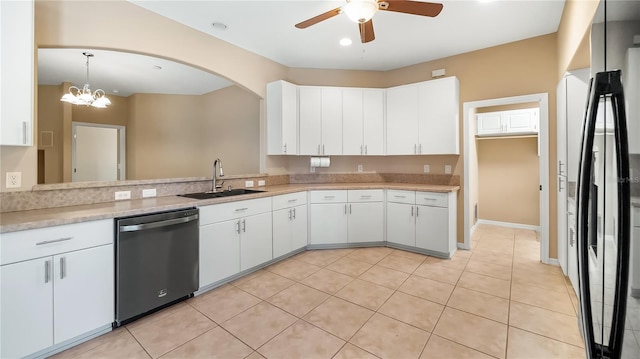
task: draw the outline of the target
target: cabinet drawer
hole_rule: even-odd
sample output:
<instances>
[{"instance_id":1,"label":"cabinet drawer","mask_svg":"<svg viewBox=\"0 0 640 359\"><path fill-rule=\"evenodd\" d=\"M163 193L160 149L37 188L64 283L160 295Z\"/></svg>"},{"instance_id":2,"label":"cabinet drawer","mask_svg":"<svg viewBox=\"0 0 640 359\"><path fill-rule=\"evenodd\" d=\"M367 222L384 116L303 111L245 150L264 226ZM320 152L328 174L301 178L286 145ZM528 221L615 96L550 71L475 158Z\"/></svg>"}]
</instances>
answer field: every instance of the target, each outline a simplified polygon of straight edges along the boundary
<instances>
[{"instance_id":1,"label":"cabinet drawer","mask_svg":"<svg viewBox=\"0 0 640 359\"><path fill-rule=\"evenodd\" d=\"M347 202L348 195L346 190L336 190L328 191L321 190L317 191L310 191L310 203L334 203Z\"/></svg>"},{"instance_id":2,"label":"cabinet drawer","mask_svg":"<svg viewBox=\"0 0 640 359\"><path fill-rule=\"evenodd\" d=\"M200 207L200 226L229 220L237 218L244 217L271 211L271 197L264 198L226 203Z\"/></svg>"},{"instance_id":3,"label":"cabinet drawer","mask_svg":"<svg viewBox=\"0 0 640 359\"><path fill-rule=\"evenodd\" d=\"M276 196L273 197L273 211L277 210L291 207L299 205L306 204L307 202L307 191L303 192L300 192L282 195Z\"/></svg>"},{"instance_id":4,"label":"cabinet drawer","mask_svg":"<svg viewBox=\"0 0 640 359\"><path fill-rule=\"evenodd\" d=\"M424 205L436 207L448 207L448 193L423 192L416 192L416 204L420 205Z\"/></svg>"},{"instance_id":5,"label":"cabinet drawer","mask_svg":"<svg viewBox=\"0 0 640 359\"><path fill-rule=\"evenodd\" d=\"M415 192L411 191L391 190L387 190L387 195L386 197L388 202L402 203L411 204L415 204Z\"/></svg>"},{"instance_id":6,"label":"cabinet drawer","mask_svg":"<svg viewBox=\"0 0 640 359\"><path fill-rule=\"evenodd\" d=\"M114 221L110 219L102 220L20 231L2 234L0 238L0 265L11 263L73 251L105 244L113 243L114 235Z\"/></svg>"},{"instance_id":7,"label":"cabinet drawer","mask_svg":"<svg viewBox=\"0 0 640 359\"><path fill-rule=\"evenodd\" d=\"M384 198L383 190L348 190L348 201L352 203L361 202L382 202Z\"/></svg>"}]
</instances>

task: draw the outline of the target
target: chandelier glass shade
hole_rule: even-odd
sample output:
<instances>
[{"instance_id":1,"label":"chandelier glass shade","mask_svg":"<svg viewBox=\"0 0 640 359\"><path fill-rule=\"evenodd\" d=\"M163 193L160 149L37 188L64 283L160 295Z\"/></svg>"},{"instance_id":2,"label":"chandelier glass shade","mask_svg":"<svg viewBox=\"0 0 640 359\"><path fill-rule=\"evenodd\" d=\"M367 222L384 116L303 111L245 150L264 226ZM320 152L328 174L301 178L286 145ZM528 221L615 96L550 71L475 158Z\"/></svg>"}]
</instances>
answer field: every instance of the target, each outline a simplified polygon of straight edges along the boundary
<instances>
[{"instance_id":1,"label":"chandelier glass shade","mask_svg":"<svg viewBox=\"0 0 640 359\"><path fill-rule=\"evenodd\" d=\"M357 23L365 23L372 19L378 9L378 2L375 0L350 0L343 8L348 17L353 21Z\"/></svg>"},{"instance_id":2,"label":"chandelier glass shade","mask_svg":"<svg viewBox=\"0 0 640 359\"><path fill-rule=\"evenodd\" d=\"M69 92L62 97L60 101L67 102L72 104L90 106L98 108L105 108L112 103L110 101L105 95L107 94L102 89L98 89L92 92L89 86L89 58L95 56L92 54L84 51L83 54L87 58L86 65L86 82L82 88L74 86L69 86Z\"/></svg>"}]
</instances>

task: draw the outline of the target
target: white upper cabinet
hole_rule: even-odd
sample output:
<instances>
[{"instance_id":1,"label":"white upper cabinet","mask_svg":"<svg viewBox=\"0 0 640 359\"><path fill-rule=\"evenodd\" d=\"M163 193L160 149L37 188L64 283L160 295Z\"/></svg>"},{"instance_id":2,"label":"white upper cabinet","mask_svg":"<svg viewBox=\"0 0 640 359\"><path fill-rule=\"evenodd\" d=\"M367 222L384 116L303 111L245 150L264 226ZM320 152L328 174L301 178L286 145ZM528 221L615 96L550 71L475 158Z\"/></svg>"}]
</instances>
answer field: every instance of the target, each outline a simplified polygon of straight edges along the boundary
<instances>
[{"instance_id":1,"label":"white upper cabinet","mask_svg":"<svg viewBox=\"0 0 640 359\"><path fill-rule=\"evenodd\" d=\"M343 155L384 155L384 90L377 89L345 88L343 91Z\"/></svg>"},{"instance_id":2,"label":"white upper cabinet","mask_svg":"<svg viewBox=\"0 0 640 359\"><path fill-rule=\"evenodd\" d=\"M267 84L267 92L266 101L267 111L268 155L297 155L298 127L298 103L297 86L293 84L283 81L278 81Z\"/></svg>"},{"instance_id":3,"label":"white upper cabinet","mask_svg":"<svg viewBox=\"0 0 640 359\"><path fill-rule=\"evenodd\" d=\"M387 144L387 154L391 155L432 154L459 154L459 82L454 76L441 79L396 87L387 89L387 120L386 124Z\"/></svg>"},{"instance_id":4,"label":"white upper cabinet","mask_svg":"<svg viewBox=\"0 0 640 359\"><path fill-rule=\"evenodd\" d=\"M387 120L386 124L387 142L387 154L392 155L396 155L417 154L417 145L419 140L418 133L418 89L416 85L406 85L387 89L386 95L387 103L386 110Z\"/></svg>"},{"instance_id":5,"label":"white upper cabinet","mask_svg":"<svg viewBox=\"0 0 640 359\"><path fill-rule=\"evenodd\" d=\"M448 77L446 78L424 82L418 85L418 96L419 100L418 104L419 124L419 154L459 154L459 82L456 77Z\"/></svg>"},{"instance_id":6,"label":"white upper cabinet","mask_svg":"<svg viewBox=\"0 0 640 359\"><path fill-rule=\"evenodd\" d=\"M300 145L299 152L300 155L342 155L342 89L329 87L299 86L299 102L300 134L299 141Z\"/></svg>"},{"instance_id":7,"label":"white upper cabinet","mask_svg":"<svg viewBox=\"0 0 640 359\"><path fill-rule=\"evenodd\" d=\"M511 110L494 112L482 113L476 115L477 121L477 136L501 136L524 135L534 135L538 133L539 129L539 108L531 108L527 109Z\"/></svg>"},{"instance_id":8,"label":"white upper cabinet","mask_svg":"<svg viewBox=\"0 0 640 359\"><path fill-rule=\"evenodd\" d=\"M2 49L0 63L0 145L29 146L33 145L34 52L34 1L0 1L0 41Z\"/></svg>"}]
</instances>

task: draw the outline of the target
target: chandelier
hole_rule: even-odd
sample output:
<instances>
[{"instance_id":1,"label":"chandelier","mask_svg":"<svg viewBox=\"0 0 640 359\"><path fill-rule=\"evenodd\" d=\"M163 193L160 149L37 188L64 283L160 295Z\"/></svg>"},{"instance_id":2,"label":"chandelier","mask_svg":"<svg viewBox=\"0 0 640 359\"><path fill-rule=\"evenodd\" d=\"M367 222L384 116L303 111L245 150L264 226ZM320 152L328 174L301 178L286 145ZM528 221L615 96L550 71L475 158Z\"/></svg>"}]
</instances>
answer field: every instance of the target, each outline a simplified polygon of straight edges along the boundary
<instances>
[{"instance_id":1,"label":"chandelier","mask_svg":"<svg viewBox=\"0 0 640 359\"><path fill-rule=\"evenodd\" d=\"M62 97L60 101L62 101L77 105L81 105L90 106L98 108L105 108L112 103L105 97L105 93L102 89L98 89L92 93L89 87L89 58L95 56L91 53L87 52L83 52L83 55L87 58L86 63L86 82L82 88L74 86L69 86L69 92Z\"/></svg>"}]
</instances>

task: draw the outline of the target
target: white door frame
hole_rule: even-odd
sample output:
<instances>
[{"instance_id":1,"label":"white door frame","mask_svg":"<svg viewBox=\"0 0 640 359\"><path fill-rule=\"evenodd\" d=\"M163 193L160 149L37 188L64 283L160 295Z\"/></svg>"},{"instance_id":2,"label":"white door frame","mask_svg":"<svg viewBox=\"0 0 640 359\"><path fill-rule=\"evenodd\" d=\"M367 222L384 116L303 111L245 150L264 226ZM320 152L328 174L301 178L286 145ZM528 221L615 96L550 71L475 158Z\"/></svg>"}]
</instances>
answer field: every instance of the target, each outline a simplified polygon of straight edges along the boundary
<instances>
[{"instance_id":1,"label":"white door frame","mask_svg":"<svg viewBox=\"0 0 640 359\"><path fill-rule=\"evenodd\" d=\"M77 126L91 127L108 128L117 129L119 138L119 160L118 167L119 171L118 180L125 180L126 178L126 132L126 126L80 122L74 121L72 123L72 169L76 169L76 143L75 139L76 129ZM72 179L74 175L72 172Z\"/></svg>"},{"instance_id":2,"label":"white door frame","mask_svg":"<svg viewBox=\"0 0 640 359\"><path fill-rule=\"evenodd\" d=\"M463 103L463 135L464 169L465 177L469 179L469 150L470 142L475 140L475 134L470 132L469 123L475 119L472 113L476 108L494 106L508 105L521 103L538 102L540 110L540 118L538 138L539 156L539 181L542 188L540 192L540 258L543 263L550 264L558 262L549 258L549 143L549 122L548 93L540 93L527 95L485 100L467 102ZM464 180L464 236L463 249L470 249L471 230L470 215L471 206L470 201L470 181Z\"/></svg>"}]
</instances>

